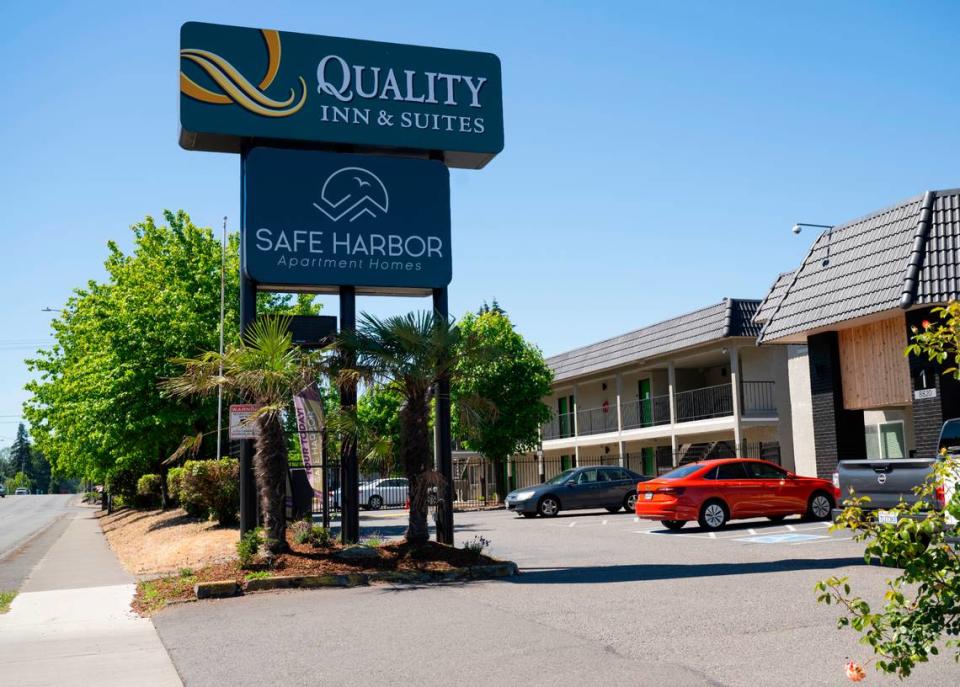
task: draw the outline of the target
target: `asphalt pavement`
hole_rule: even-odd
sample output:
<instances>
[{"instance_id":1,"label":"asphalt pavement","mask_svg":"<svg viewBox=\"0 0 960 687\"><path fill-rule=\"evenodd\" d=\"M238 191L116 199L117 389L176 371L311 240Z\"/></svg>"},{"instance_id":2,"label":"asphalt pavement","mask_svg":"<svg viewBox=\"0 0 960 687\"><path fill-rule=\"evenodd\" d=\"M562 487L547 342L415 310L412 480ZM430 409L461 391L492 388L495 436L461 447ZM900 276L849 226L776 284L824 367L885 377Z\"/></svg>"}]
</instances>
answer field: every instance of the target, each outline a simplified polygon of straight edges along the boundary
<instances>
[{"instance_id":1,"label":"asphalt pavement","mask_svg":"<svg viewBox=\"0 0 960 687\"><path fill-rule=\"evenodd\" d=\"M508 580L425 587L398 586L278 592L170 607L154 617L155 625L185 683L191 686L280 684L297 685L462 685L517 684L562 686L611 685L814 686L848 684L842 669L847 656L862 661L871 657L852 630L836 630L837 609L816 604L813 584L831 575L850 575L855 590L878 601L893 570L864 565L861 545L825 525L792 519L776 524L761 520L738 523L713 536L694 526L675 534L625 513L577 512L550 519L525 520L503 511L457 514L457 544L481 536L491 541L491 554L518 562L523 574ZM911 685L960 685L960 668L946 657L916 670ZM403 532L403 514L386 511L362 516L363 531L391 537ZM870 685L897 685L897 680L870 674Z\"/></svg>"},{"instance_id":2,"label":"asphalt pavement","mask_svg":"<svg viewBox=\"0 0 960 687\"><path fill-rule=\"evenodd\" d=\"M74 495L34 495L22 496L8 495L0 500L0 591L13 591L19 588L29 573L66 528L68 516L75 510L73 505L78 498Z\"/></svg>"}]
</instances>

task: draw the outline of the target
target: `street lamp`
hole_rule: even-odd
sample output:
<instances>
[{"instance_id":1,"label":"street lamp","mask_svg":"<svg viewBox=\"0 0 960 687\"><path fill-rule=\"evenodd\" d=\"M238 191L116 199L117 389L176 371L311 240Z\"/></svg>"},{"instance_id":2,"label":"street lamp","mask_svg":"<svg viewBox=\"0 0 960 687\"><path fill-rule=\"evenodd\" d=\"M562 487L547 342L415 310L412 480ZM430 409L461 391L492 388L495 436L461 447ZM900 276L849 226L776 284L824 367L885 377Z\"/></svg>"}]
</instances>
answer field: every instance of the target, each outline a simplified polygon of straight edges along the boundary
<instances>
[{"instance_id":1,"label":"street lamp","mask_svg":"<svg viewBox=\"0 0 960 687\"><path fill-rule=\"evenodd\" d=\"M804 227L827 229L827 253L826 257L822 260L821 264L824 268L829 265L829 260L830 240L832 237L832 230L836 225L814 224L810 223L798 222L793 226L792 231L795 235L799 235Z\"/></svg>"}]
</instances>

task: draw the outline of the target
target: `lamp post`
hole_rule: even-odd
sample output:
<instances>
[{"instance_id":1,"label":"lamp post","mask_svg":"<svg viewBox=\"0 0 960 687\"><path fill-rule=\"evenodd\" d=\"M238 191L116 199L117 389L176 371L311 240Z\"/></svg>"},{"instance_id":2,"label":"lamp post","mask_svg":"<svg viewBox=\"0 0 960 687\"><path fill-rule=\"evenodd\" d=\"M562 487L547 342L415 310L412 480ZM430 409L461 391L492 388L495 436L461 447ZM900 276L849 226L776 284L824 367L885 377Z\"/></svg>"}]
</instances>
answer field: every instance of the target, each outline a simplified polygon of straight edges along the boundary
<instances>
[{"instance_id":1,"label":"lamp post","mask_svg":"<svg viewBox=\"0 0 960 687\"><path fill-rule=\"evenodd\" d=\"M836 225L815 224L811 223L798 222L793 226L792 230L795 235L799 235L804 227L827 229L827 236L826 257L821 261L821 265L826 268L829 264L830 240L832 237L832 230Z\"/></svg>"}]
</instances>

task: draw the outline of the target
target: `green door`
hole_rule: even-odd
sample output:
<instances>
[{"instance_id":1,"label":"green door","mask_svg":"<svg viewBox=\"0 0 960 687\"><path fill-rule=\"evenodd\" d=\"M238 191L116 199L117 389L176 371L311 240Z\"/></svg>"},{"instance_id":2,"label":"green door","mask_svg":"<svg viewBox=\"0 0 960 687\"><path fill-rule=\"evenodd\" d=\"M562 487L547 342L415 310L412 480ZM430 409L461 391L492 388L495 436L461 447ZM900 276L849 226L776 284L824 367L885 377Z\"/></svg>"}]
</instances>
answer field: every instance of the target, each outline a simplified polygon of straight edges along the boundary
<instances>
[{"instance_id":1,"label":"green door","mask_svg":"<svg viewBox=\"0 0 960 687\"><path fill-rule=\"evenodd\" d=\"M651 382L649 378L639 380L640 418L640 426L647 427L653 425L652 408Z\"/></svg>"},{"instance_id":2,"label":"green door","mask_svg":"<svg viewBox=\"0 0 960 687\"><path fill-rule=\"evenodd\" d=\"M558 414L560 438L565 438L573 436L574 430L573 413L575 409L574 397L571 395L558 398Z\"/></svg>"},{"instance_id":3,"label":"green door","mask_svg":"<svg viewBox=\"0 0 960 687\"><path fill-rule=\"evenodd\" d=\"M572 457L569 455L561 455L561 471L564 471L572 467Z\"/></svg>"},{"instance_id":4,"label":"green door","mask_svg":"<svg viewBox=\"0 0 960 687\"><path fill-rule=\"evenodd\" d=\"M653 447L641 448L643 468L643 473L646 475L656 475L656 470L654 450Z\"/></svg>"}]
</instances>

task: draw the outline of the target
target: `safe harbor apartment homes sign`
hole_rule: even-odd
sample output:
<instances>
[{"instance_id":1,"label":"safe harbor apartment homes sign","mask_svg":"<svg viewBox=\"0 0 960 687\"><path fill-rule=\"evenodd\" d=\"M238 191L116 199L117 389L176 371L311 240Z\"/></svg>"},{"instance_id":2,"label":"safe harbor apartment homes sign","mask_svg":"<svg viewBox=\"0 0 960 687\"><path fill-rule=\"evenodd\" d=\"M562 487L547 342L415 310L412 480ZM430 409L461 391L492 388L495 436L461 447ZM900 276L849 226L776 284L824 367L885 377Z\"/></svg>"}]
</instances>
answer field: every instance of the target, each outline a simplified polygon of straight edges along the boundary
<instances>
[{"instance_id":1,"label":"safe harbor apartment homes sign","mask_svg":"<svg viewBox=\"0 0 960 687\"><path fill-rule=\"evenodd\" d=\"M191 22L181 27L180 74L180 144L187 149L240 153L242 139L294 140L354 145L370 149L384 148L443 151L445 162L452 167L481 168L503 148L502 90L500 60L493 54L385 43Z\"/></svg>"},{"instance_id":2,"label":"safe harbor apartment homes sign","mask_svg":"<svg viewBox=\"0 0 960 687\"><path fill-rule=\"evenodd\" d=\"M261 147L251 149L244 158L242 263L246 274L262 288L353 285L362 293L409 293L448 286L452 276L449 171L440 161Z\"/></svg>"}]
</instances>

